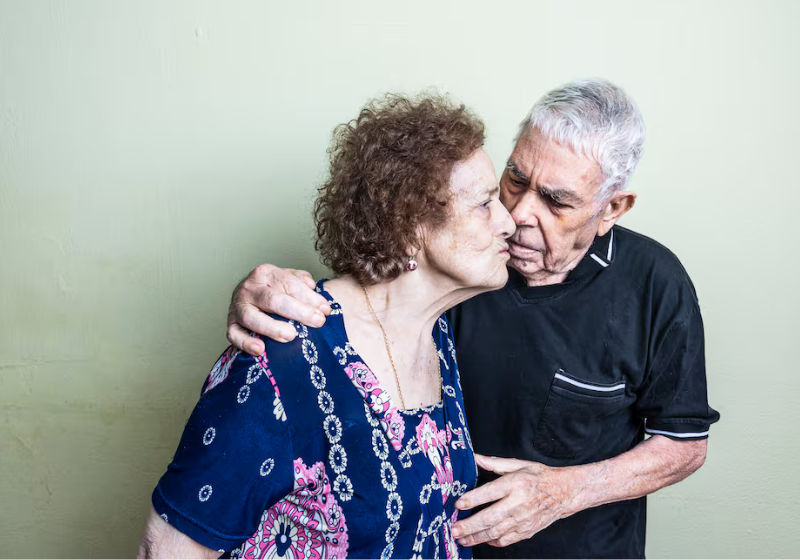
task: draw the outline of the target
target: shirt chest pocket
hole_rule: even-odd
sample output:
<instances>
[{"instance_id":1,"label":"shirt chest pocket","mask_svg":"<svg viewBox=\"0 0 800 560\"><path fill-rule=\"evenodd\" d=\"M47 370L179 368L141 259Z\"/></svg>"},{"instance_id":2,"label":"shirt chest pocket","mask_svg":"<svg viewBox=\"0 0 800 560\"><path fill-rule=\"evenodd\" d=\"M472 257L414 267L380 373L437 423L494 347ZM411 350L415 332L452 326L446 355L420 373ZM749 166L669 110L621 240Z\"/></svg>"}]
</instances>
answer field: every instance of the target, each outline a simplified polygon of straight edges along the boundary
<instances>
[{"instance_id":1,"label":"shirt chest pocket","mask_svg":"<svg viewBox=\"0 0 800 560\"><path fill-rule=\"evenodd\" d=\"M602 426L602 418L611 415L625 406L625 391L626 385L624 381L610 384L599 384L582 380L559 369L554 375L547 401L535 430L534 445L537 451L549 457L561 459L569 459L577 457L598 439Z\"/></svg>"}]
</instances>

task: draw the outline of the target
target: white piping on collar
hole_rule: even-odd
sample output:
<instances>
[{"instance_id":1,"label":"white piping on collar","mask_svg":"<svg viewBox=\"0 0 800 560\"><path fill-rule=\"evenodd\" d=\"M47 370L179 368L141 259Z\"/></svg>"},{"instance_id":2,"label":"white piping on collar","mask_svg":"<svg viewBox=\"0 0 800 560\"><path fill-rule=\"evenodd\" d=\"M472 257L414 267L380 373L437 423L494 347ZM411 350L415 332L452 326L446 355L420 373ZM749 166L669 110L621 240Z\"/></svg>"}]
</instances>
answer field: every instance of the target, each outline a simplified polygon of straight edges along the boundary
<instances>
[{"instance_id":1,"label":"white piping on collar","mask_svg":"<svg viewBox=\"0 0 800 560\"><path fill-rule=\"evenodd\" d=\"M613 249L614 233L612 228L611 232L611 236L609 241L609 245L607 253L606 260L604 260L595 253L589 255L604 268L608 267L610 263L612 255Z\"/></svg>"},{"instance_id":2,"label":"white piping on collar","mask_svg":"<svg viewBox=\"0 0 800 560\"><path fill-rule=\"evenodd\" d=\"M593 253L589 255L592 258L600 264L604 268L609 266L609 264L604 261L599 257L595 254Z\"/></svg>"}]
</instances>

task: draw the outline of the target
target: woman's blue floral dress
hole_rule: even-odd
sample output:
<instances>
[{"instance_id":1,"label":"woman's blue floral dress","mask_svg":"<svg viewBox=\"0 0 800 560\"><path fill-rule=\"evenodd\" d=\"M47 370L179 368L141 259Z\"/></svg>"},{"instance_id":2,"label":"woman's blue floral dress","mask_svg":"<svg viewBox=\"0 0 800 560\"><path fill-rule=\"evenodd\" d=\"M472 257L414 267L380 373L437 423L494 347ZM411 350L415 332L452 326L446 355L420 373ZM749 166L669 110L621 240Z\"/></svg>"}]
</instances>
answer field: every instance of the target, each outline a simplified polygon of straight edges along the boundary
<instances>
[{"instance_id":1,"label":"woman's blue floral dress","mask_svg":"<svg viewBox=\"0 0 800 560\"><path fill-rule=\"evenodd\" d=\"M205 384L203 394L188 421L175 456L153 493L153 505L164 520L202 545L239 557L346 558L471 557L470 549L463 548L452 538L450 528L459 516L454 501L476 484L477 472L463 410L463 402L453 343L444 315L432 332L439 353L443 381L442 402L429 407L399 411L347 339L340 307L318 283L317 290L330 301L333 312L323 328L311 329L293 323L300 336L286 345L267 340L265 353L256 358L228 348L216 363Z\"/></svg>"}]
</instances>

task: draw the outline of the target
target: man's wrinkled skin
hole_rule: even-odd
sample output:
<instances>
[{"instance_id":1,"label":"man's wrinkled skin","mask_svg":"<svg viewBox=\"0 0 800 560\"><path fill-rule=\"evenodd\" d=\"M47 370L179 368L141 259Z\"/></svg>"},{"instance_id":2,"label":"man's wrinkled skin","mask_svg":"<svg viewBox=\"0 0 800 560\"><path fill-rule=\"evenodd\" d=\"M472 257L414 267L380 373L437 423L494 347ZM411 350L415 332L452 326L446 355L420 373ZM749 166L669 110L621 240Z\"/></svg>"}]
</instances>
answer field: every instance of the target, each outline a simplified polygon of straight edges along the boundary
<instances>
[{"instance_id":1,"label":"man's wrinkled skin","mask_svg":"<svg viewBox=\"0 0 800 560\"><path fill-rule=\"evenodd\" d=\"M540 463L514 459L492 458L475 454L479 467L503 476L465 494L455 505L460 509L470 509L482 504L495 502L493 505L454 525L452 533L463 546L471 546L482 543L503 547L531 537L556 521L583 510L608 503L638 498L685 479L705 462L707 440L678 442L662 436L654 436L630 451L604 462L568 467L549 467Z\"/></svg>"},{"instance_id":2,"label":"man's wrinkled skin","mask_svg":"<svg viewBox=\"0 0 800 560\"><path fill-rule=\"evenodd\" d=\"M321 327L331 309L326 299L314 291L315 283L310 273L302 270L282 269L270 264L262 264L250 273L236 288L229 308L227 337L230 343L254 356L260 355L265 349L262 340L250 336L249 331L257 332L279 342L287 342L294 339L297 334L294 328L285 322L277 321L263 313L261 309L267 310L278 315L293 319L311 327Z\"/></svg>"},{"instance_id":3,"label":"man's wrinkled skin","mask_svg":"<svg viewBox=\"0 0 800 560\"><path fill-rule=\"evenodd\" d=\"M556 521L586 509L609 503L638 498L684 479L700 467L706 458L707 441L675 441L656 434L629 451L611 459L597 463L565 467L549 467L539 463L508 458L491 458L477 455L478 466L502 476L467 493L458 500L456 507L463 510L486 504L492 505L455 524L452 533L463 546L471 546L482 543L503 547L527 539ZM604 236L635 203L636 194L622 190L604 199L599 192L603 178L597 163L562 146L546 141L535 129L519 137L501 179L501 198L518 228L509 241L510 264L520 272L531 286L561 283L585 255L595 235ZM323 298L313 291L313 280L308 272L261 265L243 280L233 294L228 321L228 339L232 344L254 355L263 351L263 343L249 336L246 328L283 342L295 337L292 326L272 320L262 313L261 309L313 326L320 326L330 310Z\"/></svg>"}]
</instances>

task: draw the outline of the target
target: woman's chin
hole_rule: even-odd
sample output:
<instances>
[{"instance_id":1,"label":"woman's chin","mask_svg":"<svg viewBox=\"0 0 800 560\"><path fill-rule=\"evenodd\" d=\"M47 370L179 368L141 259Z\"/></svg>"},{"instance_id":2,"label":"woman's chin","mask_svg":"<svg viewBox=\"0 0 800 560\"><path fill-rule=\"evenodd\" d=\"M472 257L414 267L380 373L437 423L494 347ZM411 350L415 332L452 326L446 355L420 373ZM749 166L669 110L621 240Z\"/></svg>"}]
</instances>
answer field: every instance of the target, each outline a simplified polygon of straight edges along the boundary
<instances>
[{"instance_id":1,"label":"woman's chin","mask_svg":"<svg viewBox=\"0 0 800 560\"><path fill-rule=\"evenodd\" d=\"M499 289L503 287L507 284L509 277L508 270L505 263L504 263L501 268L497 276L497 281L495 285L492 289Z\"/></svg>"},{"instance_id":2,"label":"woman's chin","mask_svg":"<svg viewBox=\"0 0 800 560\"><path fill-rule=\"evenodd\" d=\"M485 276L483 281L478 285L483 291L491 291L499 289L505 286L508 280L508 271L506 265L507 259L498 265L495 265L491 271Z\"/></svg>"}]
</instances>

